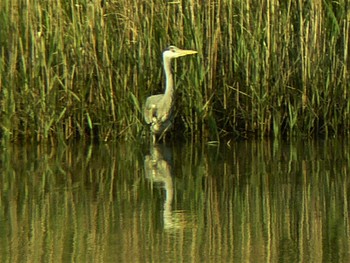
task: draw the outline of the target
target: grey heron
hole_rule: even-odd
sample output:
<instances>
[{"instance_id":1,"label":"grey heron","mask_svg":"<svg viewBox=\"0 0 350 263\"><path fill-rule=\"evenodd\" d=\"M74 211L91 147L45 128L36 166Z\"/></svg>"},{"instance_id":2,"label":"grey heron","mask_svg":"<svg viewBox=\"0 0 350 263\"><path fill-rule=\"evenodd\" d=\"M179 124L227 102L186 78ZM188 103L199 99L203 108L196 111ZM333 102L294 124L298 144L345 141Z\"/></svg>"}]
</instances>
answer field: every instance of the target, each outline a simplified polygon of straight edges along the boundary
<instances>
[{"instance_id":1,"label":"grey heron","mask_svg":"<svg viewBox=\"0 0 350 263\"><path fill-rule=\"evenodd\" d=\"M179 57L197 53L197 51L191 50L185 50L178 48L174 46L169 46L163 53L163 63L165 74L166 81L165 92L164 94L155 95L148 97L145 104L144 113L145 120L148 125L149 123L151 127L151 131L153 138L153 142L156 142L156 137L159 135L160 139L171 126L173 117L174 97L174 81L172 72L171 67L171 59Z\"/></svg>"}]
</instances>

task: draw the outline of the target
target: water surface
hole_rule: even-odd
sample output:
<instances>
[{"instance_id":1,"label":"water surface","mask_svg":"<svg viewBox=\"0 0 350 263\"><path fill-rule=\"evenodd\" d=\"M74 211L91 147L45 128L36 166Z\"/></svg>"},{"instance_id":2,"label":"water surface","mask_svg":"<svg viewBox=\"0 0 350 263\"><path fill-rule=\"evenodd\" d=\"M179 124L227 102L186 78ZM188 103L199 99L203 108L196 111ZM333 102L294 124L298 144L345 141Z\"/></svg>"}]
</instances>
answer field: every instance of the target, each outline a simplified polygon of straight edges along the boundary
<instances>
[{"instance_id":1,"label":"water surface","mask_svg":"<svg viewBox=\"0 0 350 263\"><path fill-rule=\"evenodd\" d=\"M153 147L131 143L121 143L93 145L76 144L67 146L3 146L1 151L0 198L0 262L350 262L349 193L350 150L348 140L338 140L308 140L292 142L270 141L231 141L220 145L206 144L160 145Z\"/></svg>"}]
</instances>

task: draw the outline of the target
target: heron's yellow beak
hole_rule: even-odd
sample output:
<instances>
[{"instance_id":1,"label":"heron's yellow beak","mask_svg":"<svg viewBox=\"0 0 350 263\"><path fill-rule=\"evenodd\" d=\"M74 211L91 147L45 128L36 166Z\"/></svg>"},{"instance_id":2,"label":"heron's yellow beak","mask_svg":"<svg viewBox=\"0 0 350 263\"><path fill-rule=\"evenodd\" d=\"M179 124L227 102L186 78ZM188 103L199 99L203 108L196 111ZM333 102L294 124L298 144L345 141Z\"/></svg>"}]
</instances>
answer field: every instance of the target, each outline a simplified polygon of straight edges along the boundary
<instances>
[{"instance_id":1,"label":"heron's yellow beak","mask_svg":"<svg viewBox=\"0 0 350 263\"><path fill-rule=\"evenodd\" d=\"M179 56L184 56L198 53L197 51L191 50L184 50L180 49L178 50Z\"/></svg>"}]
</instances>

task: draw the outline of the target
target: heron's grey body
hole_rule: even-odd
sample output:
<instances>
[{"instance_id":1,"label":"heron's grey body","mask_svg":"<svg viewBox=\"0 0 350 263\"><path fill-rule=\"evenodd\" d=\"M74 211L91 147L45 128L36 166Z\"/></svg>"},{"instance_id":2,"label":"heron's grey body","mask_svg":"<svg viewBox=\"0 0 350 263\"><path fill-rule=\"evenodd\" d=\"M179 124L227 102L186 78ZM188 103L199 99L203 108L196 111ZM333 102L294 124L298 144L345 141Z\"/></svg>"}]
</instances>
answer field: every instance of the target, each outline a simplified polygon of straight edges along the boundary
<instances>
[{"instance_id":1,"label":"heron's grey body","mask_svg":"<svg viewBox=\"0 0 350 263\"><path fill-rule=\"evenodd\" d=\"M156 140L156 136L162 137L169 129L172 125L173 118L174 96L174 84L173 75L171 69L171 59L186 55L198 53L196 51L190 50L183 50L178 48L172 45L163 52L163 57L164 69L166 78L166 82L165 93L151 96L147 98L145 105L144 111L144 115L146 123L151 125L151 130L153 137L153 142L157 141Z\"/></svg>"}]
</instances>

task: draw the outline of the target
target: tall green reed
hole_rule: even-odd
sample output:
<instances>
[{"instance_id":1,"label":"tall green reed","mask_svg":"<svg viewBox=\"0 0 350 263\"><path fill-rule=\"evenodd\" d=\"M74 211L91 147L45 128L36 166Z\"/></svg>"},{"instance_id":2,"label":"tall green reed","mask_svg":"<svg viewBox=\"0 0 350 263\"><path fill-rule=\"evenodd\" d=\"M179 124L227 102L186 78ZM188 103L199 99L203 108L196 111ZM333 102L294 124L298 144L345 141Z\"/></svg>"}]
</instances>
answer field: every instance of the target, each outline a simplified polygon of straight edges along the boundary
<instances>
[{"instance_id":1,"label":"tall green reed","mask_svg":"<svg viewBox=\"0 0 350 263\"><path fill-rule=\"evenodd\" d=\"M348 1L252 1L233 0L166 2L157 0L151 1L92 1L80 0L62 1L15 0L1 2L0 55L1 113L0 121L2 137L11 140L64 140L80 137L87 139L109 140L115 138L137 140L147 132L142 115L142 107L147 96L163 92L164 79L162 70L161 51L169 44L198 50L199 55L183 58L175 63L177 90L177 115L175 122L179 135L196 139L206 137L216 140L223 136L300 136L340 134L346 133L350 123L348 85L350 15Z\"/></svg>"}]
</instances>

